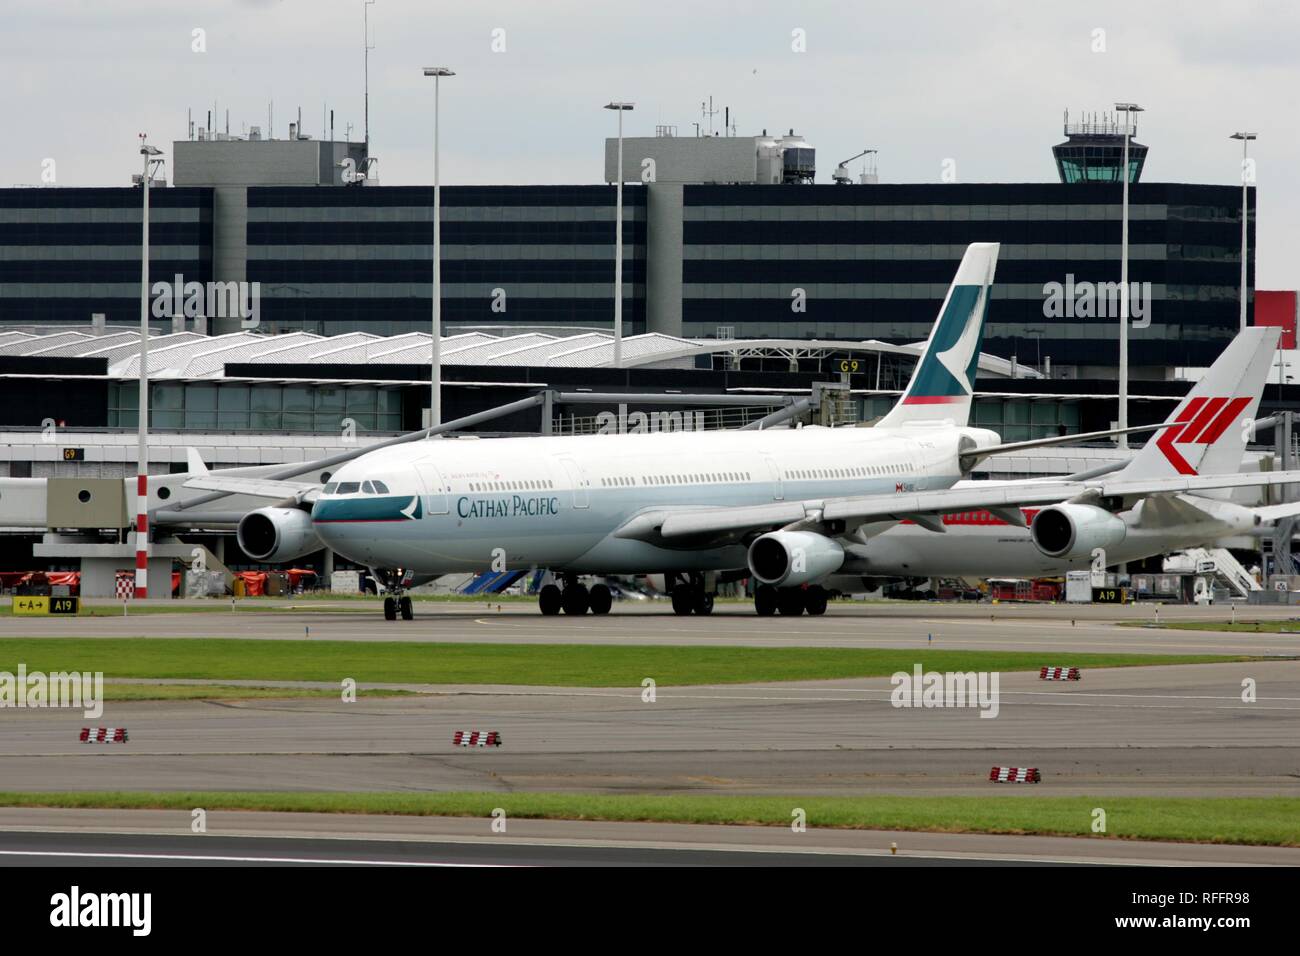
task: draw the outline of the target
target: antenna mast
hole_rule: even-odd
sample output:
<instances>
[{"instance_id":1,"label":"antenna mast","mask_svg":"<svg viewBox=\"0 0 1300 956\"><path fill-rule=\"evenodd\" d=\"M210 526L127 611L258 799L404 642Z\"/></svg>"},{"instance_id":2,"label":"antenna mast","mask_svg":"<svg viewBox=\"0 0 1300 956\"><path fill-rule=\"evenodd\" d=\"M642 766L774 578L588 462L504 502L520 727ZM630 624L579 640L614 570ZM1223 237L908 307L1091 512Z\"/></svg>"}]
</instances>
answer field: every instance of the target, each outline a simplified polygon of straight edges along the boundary
<instances>
[{"instance_id":1,"label":"antenna mast","mask_svg":"<svg viewBox=\"0 0 1300 956\"><path fill-rule=\"evenodd\" d=\"M368 93L368 54L373 47L370 41L370 35L368 25L368 7L374 4L375 0L364 0L363 6L364 40L364 124L366 152L369 153Z\"/></svg>"},{"instance_id":2,"label":"antenna mast","mask_svg":"<svg viewBox=\"0 0 1300 956\"><path fill-rule=\"evenodd\" d=\"M707 118L708 128L708 136L713 136L714 129L713 122L713 117L717 114L717 110L713 108L713 98L710 94L707 104L707 109L705 103L701 103L702 118Z\"/></svg>"}]
</instances>

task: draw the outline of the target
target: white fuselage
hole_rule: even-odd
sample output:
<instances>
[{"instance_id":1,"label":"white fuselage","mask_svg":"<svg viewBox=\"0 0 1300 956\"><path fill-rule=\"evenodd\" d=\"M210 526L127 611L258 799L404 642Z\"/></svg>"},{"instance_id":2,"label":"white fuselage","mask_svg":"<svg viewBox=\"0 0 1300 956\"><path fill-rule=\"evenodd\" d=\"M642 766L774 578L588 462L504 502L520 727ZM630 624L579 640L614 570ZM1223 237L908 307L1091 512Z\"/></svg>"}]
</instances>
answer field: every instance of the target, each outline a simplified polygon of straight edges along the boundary
<instances>
[{"instance_id":1,"label":"white fuselage","mask_svg":"<svg viewBox=\"0 0 1300 956\"><path fill-rule=\"evenodd\" d=\"M958 480L957 450L963 436L981 445L997 443L997 435L986 430L938 425L895 429L793 429L494 439L439 439L409 443L365 455L335 473L312 509L313 525L324 543L349 559L373 567L401 568L423 573L545 567L556 571L622 573L740 569L746 565L743 545L677 547L617 537L613 533L635 515L658 509L712 508L948 488Z\"/></svg>"},{"instance_id":2,"label":"white fuselage","mask_svg":"<svg viewBox=\"0 0 1300 956\"><path fill-rule=\"evenodd\" d=\"M983 510L943 516L946 533L934 533L910 522L899 523L870 538L859 552L864 558L852 570L867 576L942 577L1015 577L1026 578L1063 575L1072 570L1088 570L1093 562L1087 553L1074 559L1048 557L1032 541L1029 529L1014 526ZM1112 565L1135 561L1190 547L1208 546L1218 539L1242 533L1258 524L1251 510L1233 503L1182 495L1204 513L1204 519L1164 525L1142 517L1144 501L1118 515L1127 527L1123 542L1106 550L1105 564ZM1021 509L1029 523L1039 509Z\"/></svg>"}]
</instances>

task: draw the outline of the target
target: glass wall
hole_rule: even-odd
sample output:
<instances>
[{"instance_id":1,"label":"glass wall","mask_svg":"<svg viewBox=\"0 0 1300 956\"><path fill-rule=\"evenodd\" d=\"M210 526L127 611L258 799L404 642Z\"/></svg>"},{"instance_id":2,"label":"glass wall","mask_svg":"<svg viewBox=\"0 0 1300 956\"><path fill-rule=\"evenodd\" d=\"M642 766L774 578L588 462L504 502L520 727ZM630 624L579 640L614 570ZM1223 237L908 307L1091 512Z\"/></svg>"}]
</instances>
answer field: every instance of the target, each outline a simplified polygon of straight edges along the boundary
<instances>
[{"instance_id":1,"label":"glass wall","mask_svg":"<svg viewBox=\"0 0 1300 956\"><path fill-rule=\"evenodd\" d=\"M1046 399L977 398L972 409L972 425L998 432L1005 442L1023 441L1080 432L1080 408L1077 402Z\"/></svg>"},{"instance_id":2,"label":"glass wall","mask_svg":"<svg viewBox=\"0 0 1300 956\"><path fill-rule=\"evenodd\" d=\"M428 328L432 273L431 224L432 190L428 187L323 188L277 186L248 189L248 280L262 282L262 326L275 330L299 329L326 334L363 330L389 336ZM613 291L615 236L615 186L449 186L442 190L442 317L450 325L567 325L609 327ZM627 335L645 331L646 189L637 184L624 188L624 321Z\"/></svg>"},{"instance_id":3,"label":"glass wall","mask_svg":"<svg viewBox=\"0 0 1300 956\"><path fill-rule=\"evenodd\" d=\"M1001 243L982 350L1031 365L1114 366L1118 308L1118 290L1122 209L1119 183L1080 183L761 186L687 185L683 191L682 324L684 335L708 337L729 326L737 337L879 339L900 344L926 339L957 266L969 242ZM1138 366L1208 366L1237 332L1241 235L1239 187L1138 183L1130 191L1130 279L1136 286L1129 361Z\"/></svg>"},{"instance_id":4,"label":"glass wall","mask_svg":"<svg viewBox=\"0 0 1300 956\"><path fill-rule=\"evenodd\" d=\"M151 428L162 430L202 430L222 432L259 431L280 432L339 433L350 421L357 432L400 432L401 420L401 398L399 390L368 385L348 386L320 384L203 383L156 383L151 386ZM109 427L135 428L138 420L138 385L124 382L110 384L108 418Z\"/></svg>"}]
</instances>

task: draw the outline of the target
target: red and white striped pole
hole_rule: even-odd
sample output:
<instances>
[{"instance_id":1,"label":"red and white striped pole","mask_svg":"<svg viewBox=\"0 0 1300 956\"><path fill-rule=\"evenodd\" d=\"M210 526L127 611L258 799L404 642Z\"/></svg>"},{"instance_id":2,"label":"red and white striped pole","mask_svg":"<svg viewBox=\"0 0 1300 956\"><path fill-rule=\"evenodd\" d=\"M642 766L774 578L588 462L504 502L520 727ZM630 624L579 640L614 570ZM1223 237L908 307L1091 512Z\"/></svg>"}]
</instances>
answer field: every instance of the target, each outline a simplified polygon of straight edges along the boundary
<instances>
[{"instance_id":1,"label":"red and white striped pole","mask_svg":"<svg viewBox=\"0 0 1300 956\"><path fill-rule=\"evenodd\" d=\"M147 595L148 545L149 538L147 508L147 474L139 474L137 480L136 554L134 599L145 599Z\"/></svg>"},{"instance_id":2,"label":"red and white striped pole","mask_svg":"<svg viewBox=\"0 0 1300 956\"><path fill-rule=\"evenodd\" d=\"M138 433L138 460L136 506L136 560L134 598L146 599L149 543L148 514L148 445L147 441L148 407L149 261L149 192L151 160L162 152L146 143L144 134L140 135L143 160L142 261Z\"/></svg>"}]
</instances>

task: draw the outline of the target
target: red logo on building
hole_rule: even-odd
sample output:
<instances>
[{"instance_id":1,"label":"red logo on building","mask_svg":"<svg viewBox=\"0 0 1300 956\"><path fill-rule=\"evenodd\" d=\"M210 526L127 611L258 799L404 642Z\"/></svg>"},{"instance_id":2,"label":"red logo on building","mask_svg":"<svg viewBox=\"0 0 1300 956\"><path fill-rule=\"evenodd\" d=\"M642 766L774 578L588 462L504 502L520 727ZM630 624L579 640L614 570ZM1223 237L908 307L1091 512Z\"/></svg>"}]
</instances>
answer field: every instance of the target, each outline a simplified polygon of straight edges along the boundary
<instances>
[{"instance_id":1,"label":"red logo on building","mask_svg":"<svg viewBox=\"0 0 1300 956\"><path fill-rule=\"evenodd\" d=\"M1250 402L1250 398L1212 398L1198 397L1190 400L1178 417L1175 424L1164 429L1156 442L1157 446L1180 475L1196 475L1197 471L1176 448L1177 444L1211 445L1221 437L1237 416Z\"/></svg>"}]
</instances>

